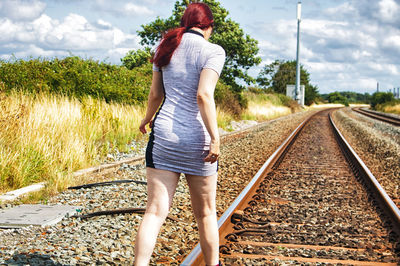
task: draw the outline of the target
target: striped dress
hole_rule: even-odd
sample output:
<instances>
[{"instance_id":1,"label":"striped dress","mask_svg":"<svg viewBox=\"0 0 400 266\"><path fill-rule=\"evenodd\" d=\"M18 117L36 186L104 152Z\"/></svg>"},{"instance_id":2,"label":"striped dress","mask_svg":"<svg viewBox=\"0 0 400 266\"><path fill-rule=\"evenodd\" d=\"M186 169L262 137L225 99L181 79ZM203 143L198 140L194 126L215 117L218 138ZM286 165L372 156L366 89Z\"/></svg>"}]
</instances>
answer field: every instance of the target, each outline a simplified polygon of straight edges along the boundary
<instances>
[{"instance_id":1,"label":"striped dress","mask_svg":"<svg viewBox=\"0 0 400 266\"><path fill-rule=\"evenodd\" d=\"M214 70L220 76L225 60L225 52L222 47L211 43L204 39L201 35L191 32L187 32L183 34L181 42L175 51L169 64L162 68L162 73L165 92L165 96L163 104L153 120L153 125L146 151L146 166L158 169L168 170L174 172L194 175L205 176L214 175L217 171L217 163L204 162L204 158L209 154L210 137L202 119L197 102L197 91L201 71L206 68ZM154 64L153 71L161 71Z\"/></svg>"}]
</instances>

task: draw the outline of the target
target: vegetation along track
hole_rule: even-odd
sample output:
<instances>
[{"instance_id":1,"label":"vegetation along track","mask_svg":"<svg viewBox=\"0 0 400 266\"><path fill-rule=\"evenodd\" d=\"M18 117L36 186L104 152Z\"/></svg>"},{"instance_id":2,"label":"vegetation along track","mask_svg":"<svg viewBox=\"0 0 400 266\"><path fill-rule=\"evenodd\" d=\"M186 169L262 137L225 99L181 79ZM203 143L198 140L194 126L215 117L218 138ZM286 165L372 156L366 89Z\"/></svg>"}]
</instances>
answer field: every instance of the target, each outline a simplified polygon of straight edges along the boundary
<instances>
[{"instance_id":1,"label":"vegetation along track","mask_svg":"<svg viewBox=\"0 0 400 266\"><path fill-rule=\"evenodd\" d=\"M238 202L235 210L228 209L219 221L220 227L220 245L221 260L227 265L263 265L283 262L291 263L371 265L398 265L400 256L399 235L393 230L396 226L383 211L383 207L377 205L376 197L371 195L371 189L364 186L359 172L354 172L355 166L348 163L337 142L328 117L328 111L323 111L310 118L298 135L292 134L295 141L290 144L284 155L275 161L267 162L259 172L260 178L255 181L253 192L243 197L243 204ZM199 250L197 246L182 264L199 263L201 259L192 255ZM269 171L267 164L273 165Z\"/></svg>"},{"instance_id":2,"label":"vegetation along track","mask_svg":"<svg viewBox=\"0 0 400 266\"><path fill-rule=\"evenodd\" d=\"M353 110L359 113L378 120L389 123L396 126L400 126L400 117L393 116L393 115L386 114L379 112L372 111L364 108L353 108Z\"/></svg>"}]
</instances>

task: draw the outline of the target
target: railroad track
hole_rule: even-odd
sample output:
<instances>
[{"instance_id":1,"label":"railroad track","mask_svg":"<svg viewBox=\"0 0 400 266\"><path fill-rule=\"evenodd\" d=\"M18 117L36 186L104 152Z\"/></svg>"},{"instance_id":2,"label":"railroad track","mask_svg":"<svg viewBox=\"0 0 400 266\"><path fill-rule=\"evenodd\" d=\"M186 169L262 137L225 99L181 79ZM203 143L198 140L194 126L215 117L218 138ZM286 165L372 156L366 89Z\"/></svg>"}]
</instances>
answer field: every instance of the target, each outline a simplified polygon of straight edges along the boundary
<instances>
[{"instance_id":1,"label":"railroad track","mask_svg":"<svg viewBox=\"0 0 400 266\"><path fill-rule=\"evenodd\" d=\"M335 131L327 111L322 111L301 124L268 160L230 207L221 217L218 222L220 230L220 249L221 261L227 265L261 265L277 263L312 263L364 265L398 265L400 256L399 232L400 226L400 217L399 210L381 189L376 180L368 181L368 170L364 170L358 158L353 158L351 148L346 148L346 141L340 141L341 135ZM198 244L181 265L202 265L202 255Z\"/></svg>"},{"instance_id":2,"label":"railroad track","mask_svg":"<svg viewBox=\"0 0 400 266\"><path fill-rule=\"evenodd\" d=\"M374 112L367 109L361 108L352 108L352 110L356 112L372 118L388 123L389 123L396 126L400 126L400 119L383 113Z\"/></svg>"}]
</instances>

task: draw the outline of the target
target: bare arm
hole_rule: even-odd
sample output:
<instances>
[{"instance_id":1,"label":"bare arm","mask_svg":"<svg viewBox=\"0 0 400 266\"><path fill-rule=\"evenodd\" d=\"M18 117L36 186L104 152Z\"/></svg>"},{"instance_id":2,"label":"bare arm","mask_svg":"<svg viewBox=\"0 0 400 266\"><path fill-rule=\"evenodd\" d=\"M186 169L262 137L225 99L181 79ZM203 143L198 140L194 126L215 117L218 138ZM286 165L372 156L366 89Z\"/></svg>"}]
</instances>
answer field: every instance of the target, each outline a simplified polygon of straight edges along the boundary
<instances>
[{"instance_id":1,"label":"bare arm","mask_svg":"<svg viewBox=\"0 0 400 266\"><path fill-rule=\"evenodd\" d=\"M213 163L217 160L220 152L220 141L217 120L216 110L214 98L214 92L216 84L218 80L218 74L214 70L210 69L203 69L200 75L199 85L197 95L197 101L200 112L205 125L207 130L211 137L210 152L204 160Z\"/></svg>"},{"instance_id":2,"label":"bare arm","mask_svg":"<svg viewBox=\"0 0 400 266\"><path fill-rule=\"evenodd\" d=\"M139 129L143 134L147 132L145 126L152 121L154 115L157 111L164 97L163 85L162 80L162 76L161 72L155 71L153 71L152 84L150 90L150 92L148 98L148 103L145 117L144 118L141 122Z\"/></svg>"}]
</instances>

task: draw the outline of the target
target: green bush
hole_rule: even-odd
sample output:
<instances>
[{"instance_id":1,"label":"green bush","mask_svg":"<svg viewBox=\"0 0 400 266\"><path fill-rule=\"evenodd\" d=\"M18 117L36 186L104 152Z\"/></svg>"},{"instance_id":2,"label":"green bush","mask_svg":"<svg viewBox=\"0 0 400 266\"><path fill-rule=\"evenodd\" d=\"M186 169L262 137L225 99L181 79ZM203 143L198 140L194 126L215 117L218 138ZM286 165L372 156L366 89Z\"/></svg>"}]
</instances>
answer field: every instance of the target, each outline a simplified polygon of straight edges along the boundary
<instances>
[{"instance_id":1,"label":"green bush","mask_svg":"<svg viewBox=\"0 0 400 266\"><path fill-rule=\"evenodd\" d=\"M133 69L137 67L139 67L149 62L151 58L151 51L148 47L143 50L142 49L132 50L127 53L125 57L121 58L121 61L123 65L129 69Z\"/></svg>"},{"instance_id":2,"label":"green bush","mask_svg":"<svg viewBox=\"0 0 400 266\"><path fill-rule=\"evenodd\" d=\"M148 62L141 65L130 70L123 66L113 65L88 59L84 59L74 56L61 59L56 59L48 60L39 58L26 61L22 60L6 61L0 61L0 91L10 92L16 90L35 95L36 93L43 92L59 94L80 99L88 95L96 98L103 99L107 102L117 102L131 104L145 104L147 100L147 96L151 85L152 75L152 64ZM247 99L240 92L236 93L232 90L231 86L227 85L221 79L216 86L215 95L216 104L222 109L239 118L244 105L246 107Z\"/></svg>"},{"instance_id":3,"label":"green bush","mask_svg":"<svg viewBox=\"0 0 400 266\"><path fill-rule=\"evenodd\" d=\"M390 102L394 102L395 100L394 95L390 92L376 92L371 96L370 103L372 108L374 109L378 106L376 105L383 105Z\"/></svg>"},{"instance_id":4,"label":"green bush","mask_svg":"<svg viewBox=\"0 0 400 266\"><path fill-rule=\"evenodd\" d=\"M39 58L26 61L22 60L6 61L0 61L0 90L7 92L18 90L35 94L39 92L45 92L54 93L81 98L86 95L104 99L108 102L112 101L133 104L140 104L144 102L147 96L151 83L151 63L145 64L133 70L129 70L123 66L113 65L88 59L82 59L75 56L62 59L56 59L48 60Z\"/></svg>"},{"instance_id":5,"label":"green bush","mask_svg":"<svg viewBox=\"0 0 400 266\"><path fill-rule=\"evenodd\" d=\"M214 95L216 104L218 106L224 111L225 111L237 118L239 117L242 111L242 107L240 103L238 98L230 88L230 86L225 84L220 80L217 84L216 86Z\"/></svg>"},{"instance_id":6,"label":"green bush","mask_svg":"<svg viewBox=\"0 0 400 266\"><path fill-rule=\"evenodd\" d=\"M349 106L349 103L347 98L340 93L338 92L335 92L328 94L327 99L329 103L337 103L342 104L346 106Z\"/></svg>"}]
</instances>

